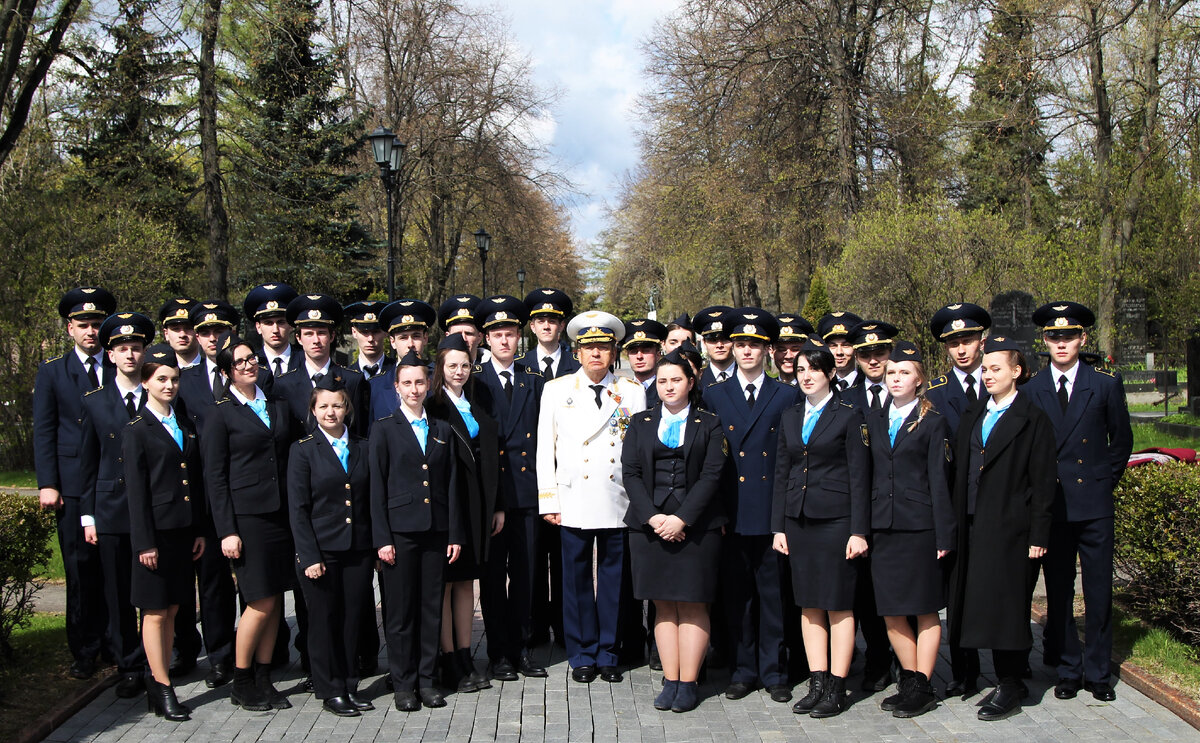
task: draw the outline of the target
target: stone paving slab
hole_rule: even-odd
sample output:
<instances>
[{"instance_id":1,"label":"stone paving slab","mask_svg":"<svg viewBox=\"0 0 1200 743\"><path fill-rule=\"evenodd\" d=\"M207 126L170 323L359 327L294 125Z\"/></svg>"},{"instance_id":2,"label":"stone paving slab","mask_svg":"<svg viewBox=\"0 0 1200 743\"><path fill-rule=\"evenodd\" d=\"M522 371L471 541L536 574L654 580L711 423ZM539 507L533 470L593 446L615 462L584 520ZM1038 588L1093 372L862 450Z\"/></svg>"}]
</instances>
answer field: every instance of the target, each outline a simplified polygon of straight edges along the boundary
<instances>
[{"instance_id":1,"label":"stone paving slab","mask_svg":"<svg viewBox=\"0 0 1200 743\"><path fill-rule=\"evenodd\" d=\"M228 686L212 691L203 685L206 664L176 684L179 698L193 709L191 722L171 723L147 713L145 699L122 700L109 689L46 738L55 743L252 743L256 742L333 743L492 741L499 743L569 743L599 741L623 743L695 743L745 741L994 741L998 743L1086 741L1200 741L1200 732L1130 686L1118 683L1115 703L1098 703L1085 692L1069 702L1053 698L1054 672L1040 665L1040 626L1033 624L1035 646L1031 695L1020 715L988 724L975 718L983 693L965 701L954 697L924 716L904 721L879 710L878 703L889 691L868 697L858 690L860 662L851 670L851 708L837 718L818 720L792 714L789 704L773 703L763 690L735 702L720 695L728 679L726 671L713 671L702 686L703 703L690 714L661 713L652 706L661 675L644 666L627 671L623 683L574 684L562 650L550 644L537 649L534 657L548 667L550 678L501 683L475 694L449 694L447 708L409 713L397 712L379 674L364 680L361 689L378 707L358 718L339 718L321 711L320 701L298 689L302 676L298 661L275 675L277 687L289 694L293 709L273 712L247 712L230 704ZM478 666L487 664L481 622L477 610L474 651ZM934 686L942 690L949 674L948 651L943 647ZM987 653L983 653L984 687L994 684ZM386 667L384 649L380 657L381 668Z\"/></svg>"}]
</instances>

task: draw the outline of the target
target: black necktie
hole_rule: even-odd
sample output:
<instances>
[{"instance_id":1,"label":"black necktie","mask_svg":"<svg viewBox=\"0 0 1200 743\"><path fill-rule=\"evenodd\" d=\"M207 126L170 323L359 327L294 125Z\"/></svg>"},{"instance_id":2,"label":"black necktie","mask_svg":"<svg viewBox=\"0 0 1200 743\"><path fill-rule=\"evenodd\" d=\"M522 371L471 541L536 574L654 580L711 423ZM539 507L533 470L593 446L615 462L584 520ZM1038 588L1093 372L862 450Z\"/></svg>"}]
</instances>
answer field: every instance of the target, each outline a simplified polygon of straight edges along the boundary
<instances>
[{"instance_id":1,"label":"black necktie","mask_svg":"<svg viewBox=\"0 0 1200 743\"><path fill-rule=\"evenodd\" d=\"M723 371L719 373L717 380L719 382L723 382L727 380L727 372Z\"/></svg>"},{"instance_id":2,"label":"black necktie","mask_svg":"<svg viewBox=\"0 0 1200 743\"><path fill-rule=\"evenodd\" d=\"M755 385L753 384L746 385L747 399L747 404L748 408L752 409L754 407L756 400L754 392L755 392Z\"/></svg>"},{"instance_id":3,"label":"black necktie","mask_svg":"<svg viewBox=\"0 0 1200 743\"><path fill-rule=\"evenodd\" d=\"M282 363L281 357L276 357L273 361L274 369L273 374L276 378L283 374Z\"/></svg>"},{"instance_id":4,"label":"black necktie","mask_svg":"<svg viewBox=\"0 0 1200 743\"><path fill-rule=\"evenodd\" d=\"M132 419L134 417L136 410L136 406L134 400L134 392L129 392L126 396L126 403L125 407L129 417Z\"/></svg>"},{"instance_id":5,"label":"black necktie","mask_svg":"<svg viewBox=\"0 0 1200 743\"><path fill-rule=\"evenodd\" d=\"M224 396L225 388L218 369L214 367L212 377L212 389L214 399L219 400Z\"/></svg>"},{"instance_id":6,"label":"black necktie","mask_svg":"<svg viewBox=\"0 0 1200 743\"><path fill-rule=\"evenodd\" d=\"M544 365L544 369L543 376L548 379L553 377L553 361L552 357L546 356L543 361Z\"/></svg>"},{"instance_id":7,"label":"black necktie","mask_svg":"<svg viewBox=\"0 0 1200 743\"><path fill-rule=\"evenodd\" d=\"M1066 412L1069 401L1069 394L1067 388L1067 379L1065 375L1059 377L1059 384L1057 394L1060 405L1063 412Z\"/></svg>"},{"instance_id":8,"label":"black necktie","mask_svg":"<svg viewBox=\"0 0 1200 743\"><path fill-rule=\"evenodd\" d=\"M366 375L368 379L372 378L378 374L380 366L379 364L370 364L363 368L363 370Z\"/></svg>"},{"instance_id":9,"label":"black necktie","mask_svg":"<svg viewBox=\"0 0 1200 743\"><path fill-rule=\"evenodd\" d=\"M325 375L324 373L318 373L312 375L310 380L314 388L316 385Z\"/></svg>"},{"instance_id":10,"label":"black necktie","mask_svg":"<svg viewBox=\"0 0 1200 743\"><path fill-rule=\"evenodd\" d=\"M881 395L882 387L877 384L873 384L870 389L872 395L871 406L870 404L872 410L878 410L882 408L881 399Z\"/></svg>"},{"instance_id":11,"label":"black necktie","mask_svg":"<svg viewBox=\"0 0 1200 743\"><path fill-rule=\"evenodd\" d=\"M968 374L965 378L966 388L966 394L967 398L970 403L976 402L978 398L975 386L975 381L972 375Z\"/></svg>"},{"instance_id":12,"label":"black necktie","mask_svg":"<svg viewBox=\"0 0 1200 743\"><path fill-rule=\"evenodd\" d=\"M503 385L507 400L511 402L513 394L513 388L510 371L504 371L499 373L504 378Z\"/></svg>"},{"instance_id":13,"label":"black necktie","mask_svg":"<svg viewBox=\"0 0 1200 743\"><path fill-rule=\"evenodd\" d=\"M94 389L100 386L96 368L97 365L95 357L89 357L86 362L87 368L87 375L89 379L91 387Z\"/></svg>"},{"instance_id":14,"label":"black necktie","mask_svg":"<svg viewBox=\"0 0 1200 743\"><path fill-rule=\"evenodd\" d=\"M838 391L843 391L848 388L849 385L847 381L843 379L838 379L836 383Z\"/></svg>"},{"instance_id":15,"label":"black necktie","mask_svg":"<svg viewBox=\"0 0 1200 743\"><path fill-rule=\"evenodd\" d=\"M593 390L595 394L595 402L598 409L602 407L601 395L604 390L604 385L589 385Z\"/></svg>"}]
</instances>

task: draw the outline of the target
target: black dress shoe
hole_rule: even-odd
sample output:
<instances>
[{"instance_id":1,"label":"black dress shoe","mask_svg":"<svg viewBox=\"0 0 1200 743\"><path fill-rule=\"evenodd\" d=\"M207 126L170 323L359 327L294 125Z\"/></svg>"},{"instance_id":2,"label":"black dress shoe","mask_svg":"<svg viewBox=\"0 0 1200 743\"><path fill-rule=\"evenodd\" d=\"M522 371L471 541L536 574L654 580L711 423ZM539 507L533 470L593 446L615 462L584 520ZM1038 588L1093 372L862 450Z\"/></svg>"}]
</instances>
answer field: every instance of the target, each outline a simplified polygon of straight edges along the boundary
<instances>
[{"instance_id":1,"label":"black dress shoe","mask_svg":"<svg viewBox=\"0 0 1200 743\"><path fill-rule=\"evenodd\" d=\"M660 656L657 647L651 647L648 665L651 670L661 672L663 669Z\"/></svg>"},{"instance_id":2,"label":"black dress shoe","mask_svg":"<svg viewBox=\"0 0 1200 743\"><path fill-rule=\"evenodd\" d=\"M548 677L548 672L544 667L535 662L529 654L525 652L518 661L517 668L521 674L527 677L540 678Z\"/></svg>"},{"instance_id":3,"label":"black dress shoe","mask_svg":"<svg viewBox=\"0 0 1200 743\"><path fill-rule=\"evenodd\" d=\"M397 691L394 695L394 701L395 707L398 711L407 712L419 711L421 708L421 702L416 693L409 691Z\"/></svg>"},{"instance_id":4,"label":"black dress shoe","mask_svg":"<svg viewBox=\"0 0 1200 743\"><path fill-rule=\"evenodd\" d=\"M124 673L121 677L116 686L115 691L117 697L122 698L133 698L140 695L145 688L142 674L138 673Z\"/></svg>"},{"instance_id":5,"label":"black dress shoe","mask_svg":"<svg viewBox=\"0 0 1200 743\"><path fill-rule=\"evenodd\" d=\"M962 679L953 679L946 685L946 697L957 696L965 699L977 693L979 690L977 677Z\"/></svg>"},{"instance_id":6,"label":"black dress shoe","mask_svg":"<svg viewBox=\"0 0 1200 743\"><path fill-rule=\"evenodd\" d=\"M359 696L358 692L350 692L345 696L354 707L360 711L365 711L374 710L375 708L372 702Z\"/></svg>"},{"instance_id":7,"label":"black dress shoe","mask_svg":"<svg viewBox=\"0 0 1200 743\"><path fill-rule=\"evenodd\" d=\"M609 683L619 683L623 681L623 675L617 666L599 666L599 675L602 680Z\"/></svg>"},{"instance_id":8,"label":"black dress shoe","mask_svg":"<svg viewBox=\"0 0 1200 743\"><path fill-rule=\"evenodd\" d=\"M977 715L978 719L985 721L994 721L1006 718L1020 710L1022 699L1029 693L1023 683L1015 683L1003 682L986 698Z\"/></svg>"},{"instance_id":9,"label":"black dress shoe","mask_svg":"<svg viewBox=\"0 0 1200 743\"><path fill-rule=\"evenodd\" d=\"M595 665L585 665L572 669L571 675L573 680L580 683L591 683L596 678L597 670Z\"/></svg>"},{"instance_id":10,"label":"black dress shoe","mask_svg":"<svg viewBox=\"0 0 1200 743\"><path fill-rule=\"evenodd\" d=\"M736 682L732 682L727 687L724 693L727 699L734 700L742 699L754 691L755 687L754 683Z\"/></svg>"},{"instance_id":11,"label":"black dress shoe","mask_svg":"<svg viewBox=\"0 0 1200 743\"><path fill-rule=\"evenodd\" d=\"M73 661L69 668L69 675L73 678L80 680L85 680L89 679L95 674L96 668L96 664L94 660L84 660L81 659Z\"/></svg>"},{"instance_id":12,"label":"black dress shoe","mask_svg":"<svg viewBox=\"0 0 1200 743\"><path fill-rule=\"evenodd\" d=\"M492 679L500 681L516 681L518 677L516 670L509 660L502 658L491 663L490 672Z\"/></svg>"},{"instance_id":13,"label":"black dress shoe","mask_svg":"<svg viewBox=\"0 0 1200 743\"><path fill-rule=\"evenodd\" d=\"M1115 692L1110 684L1102 683L1084 682L1084 688L1088 691L1090 691L1095 699L1099 701L1108 702L1114 701L1116 698Z\"/></svg>"},{"instance_id":14,"label":"black dress shoe","mask_svg":"<svg viewBox=\"0 0 1200 743\"><path fill-rule=\"evenodd\" d=\"M1079 679L1059 678L1055 686L1054 695L1057 699L1066 700L1075 698L1081 687L1081 683Z\"/></svg>"},{"instance_id":15,"label":"black dress shoe","mask_svg":"<svg viewBox=\"0 0 1200 743\"><path fill-rule=\"evenodd\" d=\"M792 698L792 693L790 687L785 684L768 685L767 690L773 702L784 703L789 702Z\"/></svg>"},{"instance_id":16,"label":"black dress shoe","mask_svg":"<svg viewBox=\"0 0 1200 743\"><path fill-rule=\"evenodd\" d=\"M349 717L362 716L359 710L346 696L338 696L325 699L322 703L322 708L327 711L341 717Z\"/></svg>"},{"instance_id":17,"label":"black dress shoe","mask_svg":"<svg viewBox=\"0 0 1200 743\"><path fill-rule=\"evenodd\" d=\"M207 688L217 688L231 681L233 676L233 665L229 662L219 662L213 664L204 681Z\"/></svg>"},{"instance_id":18,"label":"black dress shoe","mask_svg":"<svg viewBox=\"0 0 1200 743\"><path fill-rule=\"evenodd\" d=\"M442 693L435 688L431 687L420 688L418 693L421 701L424 706L430 708L438 708L445 707L447 704Z\"/></svg>"},{"instance_id":19,"label":"black dress shoe","mask_svg":"<svg viewBox=\"0 0 1200 743\"><path fill-rule=\"evenodd\" d=\"M196 658L192 657L177 656L172 662L169 668L169 675L172 677L180 677L185 676L192 672L197 666Z\"/></svg>"}]
</instances>

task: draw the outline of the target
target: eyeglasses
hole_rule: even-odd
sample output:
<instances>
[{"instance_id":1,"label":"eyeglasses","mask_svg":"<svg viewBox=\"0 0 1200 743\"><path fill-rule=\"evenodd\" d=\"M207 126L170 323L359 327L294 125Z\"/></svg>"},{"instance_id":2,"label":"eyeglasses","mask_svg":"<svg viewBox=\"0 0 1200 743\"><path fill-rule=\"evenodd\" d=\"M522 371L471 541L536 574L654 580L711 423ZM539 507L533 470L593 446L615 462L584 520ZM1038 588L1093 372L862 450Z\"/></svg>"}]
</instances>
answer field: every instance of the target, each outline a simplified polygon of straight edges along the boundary
<instances>
[{"instance_id":1,"label":"eyeglasses","mask_svg":"<svg viewBox=\"0 0 1200 743\"><path fill-rule=\"evenodd\" d=\"M234 368L241 369L259 366L259 359L254 355L250 356L234 361L232 365Z\"/></svg>"}]
</instances>

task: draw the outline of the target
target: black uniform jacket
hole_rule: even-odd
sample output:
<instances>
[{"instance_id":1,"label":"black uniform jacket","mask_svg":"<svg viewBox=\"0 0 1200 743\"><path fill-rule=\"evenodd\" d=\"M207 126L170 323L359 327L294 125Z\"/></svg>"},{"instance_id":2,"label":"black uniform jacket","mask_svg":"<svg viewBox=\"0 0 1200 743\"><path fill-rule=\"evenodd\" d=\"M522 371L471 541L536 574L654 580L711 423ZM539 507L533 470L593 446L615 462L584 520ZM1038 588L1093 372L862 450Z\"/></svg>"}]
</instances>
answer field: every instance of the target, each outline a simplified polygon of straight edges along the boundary
<instances>
[{"instance_id":1,"label":"black uniform jacket","mask_svg":"<svg viewBox=\"0 0 1200 743\"><path fill-rule=\"evenodd\" d=\"M1029 603L1035 574L1028 556L1029 546L1048 546L1056 476L1053 427L1048 417L1033 404L1030 396L1022 389L990 433L980 476L973 530L967 527L968 479L972 432L986 412L986 396L965 410L953 449L957 461L953 498L956 515L960 526L951 576L950 626L951 638L966 647L1021 649L1029 647ZM966 583L986 586L988 604L976 613L984 619L971 622L969 626L961 621L963 592ZM984 559L970 561L970 554L981 555Z\"/></svg>"},{"instance_id":2,"label":"black uniform jacket","mask_svg":"<svg viewBox=\"0 0 1200 743\"><path fill-rule=\"evenodd\" d=\"M109 383L83 395L82 404L80 462L81 514L94 516L97 532L105 534L129 534L129 510L126 494L124 466L122 462L122 439L130 418L116 383Z\"/></svg>"},{"instance_id":3,"label":"black uniform jacket","mask_svg":"<svg viewBox=\"0 0 1200 743\"><path fill-rule=\"evenodd\" d=\"M887 409L866 415L872 454L871 529L914 531L934 529L937 550L954 550L957 546L957 525L950 493L950 466L953 456L951 439L945 418L932 408L918 423L920 407L919 403L900 426L894 447L888 435Z\"/></svg>"},{"instance_id":4,"label":"black uniform jacket","mask_svg":"<svg viewBox=\"0 0 1200 743\"><path fill-rule=\"evenodd\" d=\"M490 542L492 516L505 508L499 496L499 435L497 422L487 413L481 397L485 399L490 393L487 387L469 380L464 390L471 407L471 412L480 428L475 441L470 438L465 422L458 410L439 389L426 402L427 415L449 422L456 440L457 485L459 489L460 507L464 507L467 536L477 561L481 563L486 559ZM478 458L475 453L476 444L479 450Z\"/></svg>"},{"instance_id":5,"label":"black uniform jacket","mask_svg":"<svg viewBox=\"0 0 1200 743\"><path fill-rule=\"evenodd\" d=\"M410 423L402 410L375 422L369 440L371 515L374 546L378 548L393 545L392 534L431 531L449 531L449 544L465 544L466 534L456 479L455 436L448 422L427 415L429 427L426 449L423 453Z\"/></svg>"},{"instance_id":6,"label":"black uniform jacket","mask_svg":"<svg viewBox=\"0 0 1200 743\"><path fill-rule=\"evenodd\" d=\"M188 418L176 412L176 420L183 434L184 446L181 450L172 436L153 413L143 410L140 415L127 422L122 441L122 455L129 513L131 547L134 554L158 547L156 534L157 530L192 528L196 534L202 534L207 525L204 480L198 437Z\"/></svg>"},{"instance_id":7,"label":"black uniform jacket","mask_svg":"<svg viewBox=\"0 0 1200 743\"><path fill-rule=\"evenodd\" d=\"M269 429L250 407L240 402L230 394L217 403L209 415L202 437L202 447L206 471L207 494L217 535L222 538L238 533L236 516L273 513L286 506L286 476L289 447L298 436L297 424L292 417L287 402L274 396L268 396L267 409L271 424Z\"/></svg>"},{"instance_id":8,"label":"black uniform jacket","mask_svg":"<svg viewBox=\"0 0 1200 743\"><path fill-rule=\"evenodd\" d=\"M349 438L348 471L343 468L335 450L320 430L293 443L289 454L287 482L290 519L298 565L304 568L323 562L323 553L371 549L368 452L366 440L351 434Z\"/></svg>"},{"instance_id":9,"label":"black uniform jacket","mask_svg":"<svg viewBox=\"0 0 1200 743\"><path fill-rule=\"evenodd\" d=\"M655 492L655 467L654 452L662 416L662 406L658 404L648 410L633 415L625 436L622 452L623 482L630 502L624 522L633 529L646 529L648 520L657 513L678 516L692 531L703 531L720 527L729 522L718 494L722 472L725 465L725 440L718 416L693 404L684 429L682 447L685 453L685 488L681 497Z\"/></svg>"},{"instance_id":10,"label":"black uniform jacket","mask_svg":"<svg viewBox=\"0 0 1200 743\"><path fill-rule=\"evenodd\" d=\"M513 363L514 376L512 400L508 400L503 388L503 382L490 361L474 366L473 377L477 384L486 385L490 394L490 407L487 412L498 422L500 442L500 497L508 508L538 509L537 478L535 467L540 400L545 381L537 371L518 362Z\"/></svg>"},{"instance_id":11,"label":"black uniform jacket","mask_svg":"<svg viewBox=\"0 0 1200 743\"><path fill-rule=\"evenodd\" d=\"M772 533L784 533L784 517L824 519L849 517L851 534L866 536L870 530L870 454L863 430L863 412L844 401L835 393L824 409L814 427L807 446L803 441L804 402L785 410L780 420L772 502Z\"/></svg>"},{"instance_id":12,"label":"black uniform jacket","mask_svg":"<svg viewBox=\"0 0 1200 743\"><path fill-rule=\"evenodd\" d=\"M48 360L38 369L33 396L33 439L38 488L57 488L63 498L82 498L79 462L79 452L81 433L81 397L92 388L86 370L77 353L73 349L64 355ZM115 376L115 368L104 360L98 373L100 384L111 384Z\"/></svg>"}]
</instances>

